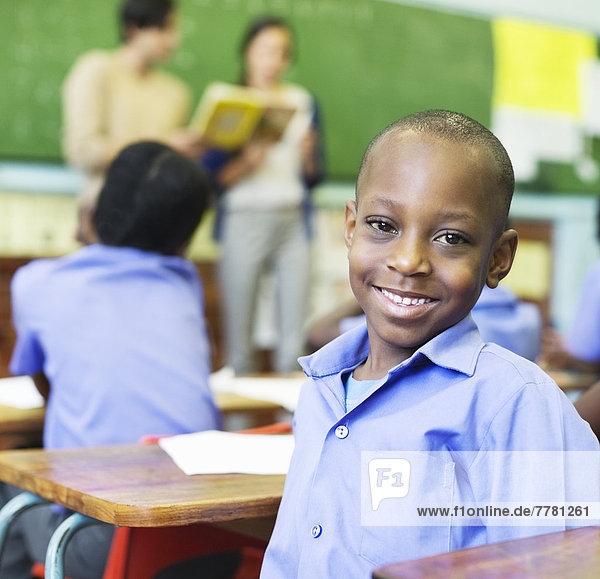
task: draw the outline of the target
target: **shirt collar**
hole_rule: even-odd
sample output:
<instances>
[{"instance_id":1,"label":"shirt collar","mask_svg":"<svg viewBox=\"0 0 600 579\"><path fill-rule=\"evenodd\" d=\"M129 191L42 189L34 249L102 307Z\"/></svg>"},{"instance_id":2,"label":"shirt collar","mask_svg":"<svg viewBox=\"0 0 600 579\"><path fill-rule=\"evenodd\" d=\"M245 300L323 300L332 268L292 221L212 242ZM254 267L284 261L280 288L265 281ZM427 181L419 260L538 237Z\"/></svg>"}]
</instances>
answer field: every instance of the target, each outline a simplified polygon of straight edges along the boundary
<instances>
[{"instance_id":1,"label":"shirt collar","mask_svg":"<svg viewBox=\"0 0 600 579\"><path fill-rule=\"evenodd\" d=\"M417 350L409 359L390 371L391 373L398 369L403 368L424 356L437 366L457 371L469 376L473 376L479 354L484 345L476 325L469 314L461 321L433 338ZM308 377L321 377L338 374L342 371L356 367L366 359L369 351L369 345L366 322L343 334L313 354L299 359L299 363Z\"/></svg>"},{"instance_id":2,"label":"shirt collar","mask_svg":"<svg viewBox=\"0 0 600 579\"><path fill-rule=\"evenodd\" d=\"M474 374L478 357L484 345L476 325L469 313L463 320L436 336L417 350L411 359L420 354L427 357L431 362L441 367L458 371L469 376Z\"/></svg>"},{"instance_id":3,"label":"shirt collar","mask_svg":"<svg viewBox=\"0 0 600 579\"><path fill-rule=\"evenodd\" d=\"M314 377L321 377L338 374L343 370L354 368L365 360L369 351L369 345L366 322L365 322L344 333L324 346L316 352L308 356L301 357L298 361L307 376Z\"/></svg>"}]
</instances>

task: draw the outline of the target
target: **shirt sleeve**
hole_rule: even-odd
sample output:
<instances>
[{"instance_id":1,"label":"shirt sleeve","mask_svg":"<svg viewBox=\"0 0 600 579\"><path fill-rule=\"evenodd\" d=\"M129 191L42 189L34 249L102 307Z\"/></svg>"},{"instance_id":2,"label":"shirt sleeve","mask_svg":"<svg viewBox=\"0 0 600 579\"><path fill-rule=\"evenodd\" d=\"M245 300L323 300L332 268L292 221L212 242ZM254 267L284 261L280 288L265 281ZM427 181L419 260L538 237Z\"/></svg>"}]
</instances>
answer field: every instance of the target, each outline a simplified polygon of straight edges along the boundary
<instances>
[{"instance_id":1,"label":"shirt sleeve","mask_svg":"<svg viewBox=\"0 0 600 579\"><path fill-rule=\"evenodd\" d=\"M505 404L492 421L485 442L468 470L468 479L476 505L495 507L538 505L596 502L600 499L600 451L596 437L558 387L550 381L546 383L528 383ZM518 538L567 529L582 524L568 521L566 516L549 521L544 521L513 515L508 524L499 524L494 519L482 529L487 543Z\"/></svg>"},{"instance_id":2,"label":"shirt sleeve","mask_svg":"<svg viewBox=\"0 0 600 579\"><path fill-rule=\"evenodd\" d=\"M38 335L31 318L31 309L28 305L27 289L26 273L22 270L16 273L11 284L11 292L13 319L16 335L16 341L9 367L11 374L18 375L33 374L43 370L45 357Z\"/></svg>"},{"instance_id":3,"label":"shirt sleeve","mask_svg":"<svg viewBox=\"0 0 600 579\"><path fill-rule=\"evenodd\" d=\"M571 328L565 338L565 346L569 353L582 360L589 362L600 362L600 265L596 265L588 274L584 282Z\"/></svg>"}]
</instances>

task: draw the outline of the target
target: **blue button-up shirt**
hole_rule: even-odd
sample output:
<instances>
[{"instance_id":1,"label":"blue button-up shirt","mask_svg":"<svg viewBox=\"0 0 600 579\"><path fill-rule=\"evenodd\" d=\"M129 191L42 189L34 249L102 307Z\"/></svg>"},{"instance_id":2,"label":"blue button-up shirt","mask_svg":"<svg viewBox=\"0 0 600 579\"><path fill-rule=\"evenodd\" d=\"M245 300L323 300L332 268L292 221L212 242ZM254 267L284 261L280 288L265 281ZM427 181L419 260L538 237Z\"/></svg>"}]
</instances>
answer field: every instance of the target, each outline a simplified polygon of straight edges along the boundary
<instances>
[{"instance_id":1,"label":"blue button-up shirt","mask_svg":"<svg viewBox=\"0 0 600 579\"><path fill-rule=\"evenodd\" d=\"M459 548L565 528L564 520L549 528L509 526L455 526L449 516L437 526L370 524L365 515L365 495L369 492L365 456L405 451L417 452L427 466L410 487L425 490L441 504L456 505L462 496L486 505L523 498L521 489L542 488L536 497L556 501L573 499L600 500L600 485L596 470L584 473L580 480L590 480L576 498L565 483L565 473L558 469L542 476L534 469L490 468L489 451L587 450L598 454L598 440L553 381L536 365L496 345L483 343L471 316L431 340L389 373L383 384L366 393L364 400L347 413L342 376L363 362L368 355L369 343L365 325L347 332L311 356L300 360L308 379L301 393L295 417L296 447L286 481L284 495L261 575L264 579L301 577L368 578L375 566L440 553ZM385 499L379 507L401 504L402 498ZM420 487L413 484L420 477Z\"/></svg>"},{"instance_id":2,"label":"blue button-up shirt","mask_svg":"<svg viewBox=\"0 0 600 579\"><path fill-rule=\"evenodd\" d=\"M43 370L51 384L44 433L46 448L73 447L132 442L147 434L177 434L219 427L221 417L209 391L208 378L210 370L209 347L203 313L202 283L193 264L181 258L126 248L90 245L62 258L36 260L17 271L12 284L13 314L17 337L10 370L15 374L32 374Z\"/></svg>"}]
</instances>

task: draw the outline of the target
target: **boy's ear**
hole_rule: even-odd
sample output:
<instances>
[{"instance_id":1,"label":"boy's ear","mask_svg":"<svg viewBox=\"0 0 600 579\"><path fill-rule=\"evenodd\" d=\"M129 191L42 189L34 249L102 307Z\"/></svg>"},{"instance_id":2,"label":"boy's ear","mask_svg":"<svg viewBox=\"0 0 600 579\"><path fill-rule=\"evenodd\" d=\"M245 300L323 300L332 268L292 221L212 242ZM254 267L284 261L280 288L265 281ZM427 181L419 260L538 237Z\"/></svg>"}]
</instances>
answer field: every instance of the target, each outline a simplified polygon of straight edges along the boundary
<instances>
[{"instance_id":1,"label":"boy's ear","mask_svg":"<svg viewBox=\"0 0 600 579\"><path fill-rule=\"evenodd\" d=\"M354 233L356 228L357 208L355 200L346 200L345 217L345 224L344 235L346 247L349 249L351 247Z\"/></svg>"},{"instance_id":2,"label":"boy's ear","mask_svg":"<svg viewBox=\"0 0 600 579\"><path fill-rule=\"evenodd\" d=\"M518 233L513 229L509 229L504 231L494 245L493 251L489 261L488 272L486 280L487 285L491 288L497 287L500 281L509 273L515 256L518 240Z\"/></svg>"}]
</instances>

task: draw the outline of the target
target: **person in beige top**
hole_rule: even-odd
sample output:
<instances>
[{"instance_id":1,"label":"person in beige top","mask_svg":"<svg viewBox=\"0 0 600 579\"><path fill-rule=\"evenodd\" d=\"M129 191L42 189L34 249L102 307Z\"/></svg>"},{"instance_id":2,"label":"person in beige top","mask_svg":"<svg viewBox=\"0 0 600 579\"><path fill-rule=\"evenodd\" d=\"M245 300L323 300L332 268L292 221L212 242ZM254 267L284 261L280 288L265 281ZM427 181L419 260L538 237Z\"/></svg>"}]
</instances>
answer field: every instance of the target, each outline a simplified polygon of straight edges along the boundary
<instances>
[{"instance_id":1,"label":"person in beige top","mask_svg":"<svg viewBox=\"0 0 600 579\"><path fill-rule=\"evenodd\" d=\"M113 51L94 50L82 55L74 64L65 81L63 88L63 151L68 164L83 170L86 180L79 199L79 225L76 238L83 243L93 243L96 239L91 223L91 216L107 168L112 160L123 147L139 140L160 140L188 157L197 158L203 149L201 137L185 128L189 119L191 100L189 89L181 80L156 67L172 55L179 43L175 0L125 0L120 7L122 45Z\"/></svg>"}]
</instances>

